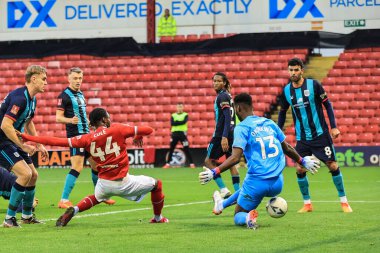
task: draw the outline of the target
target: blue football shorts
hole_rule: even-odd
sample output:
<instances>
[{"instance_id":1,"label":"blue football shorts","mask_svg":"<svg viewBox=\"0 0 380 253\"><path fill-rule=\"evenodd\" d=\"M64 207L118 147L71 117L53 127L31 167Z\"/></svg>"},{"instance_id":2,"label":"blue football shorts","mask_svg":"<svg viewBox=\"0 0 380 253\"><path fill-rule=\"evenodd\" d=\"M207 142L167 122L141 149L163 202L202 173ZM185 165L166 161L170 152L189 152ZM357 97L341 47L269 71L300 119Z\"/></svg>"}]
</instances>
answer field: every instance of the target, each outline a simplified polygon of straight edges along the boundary
<instances>
[{"instance_id":1,"label":"blue football shorts","mask_svg":"<svg viewBox=\"0 0 380 253\"><path fill-rule=\"evenodd\" d=\"M272 197L276 196L281 193L283 186L283 175L281 174L280 176L272 178L266 179L262 179L254 178L247 176L244 181L239 195L236 203L246 210L249 211L256 209L262 201L264 197Z\"/></svg>"}]
</instances>

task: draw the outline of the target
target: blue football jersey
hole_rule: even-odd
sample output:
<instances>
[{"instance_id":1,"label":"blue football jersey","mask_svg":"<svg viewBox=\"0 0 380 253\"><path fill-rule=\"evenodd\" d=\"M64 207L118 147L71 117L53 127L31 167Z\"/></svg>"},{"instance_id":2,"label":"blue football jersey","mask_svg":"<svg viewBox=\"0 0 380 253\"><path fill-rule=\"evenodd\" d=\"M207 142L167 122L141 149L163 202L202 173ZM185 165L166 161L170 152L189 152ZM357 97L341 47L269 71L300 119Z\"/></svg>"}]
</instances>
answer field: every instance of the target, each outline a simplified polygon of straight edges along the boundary
<instances>
[{"instance_id":1,"label":"blue football jersey","mask_svg":"<svg viewBox=\"0 0 380 253\"><path fill-rule=\"evenodd\" d=\"M240 124L235 127L234 134L234 139L233 148L237 147L243 150L248 165L247 177L266 178L271 178L279 176L282 172L285 166L285 156L282 149L281 144L285 139L285 136L279 127L271 120L263 117L253 116L249 116L243 120Z\"/></svg>"}]
</instances>

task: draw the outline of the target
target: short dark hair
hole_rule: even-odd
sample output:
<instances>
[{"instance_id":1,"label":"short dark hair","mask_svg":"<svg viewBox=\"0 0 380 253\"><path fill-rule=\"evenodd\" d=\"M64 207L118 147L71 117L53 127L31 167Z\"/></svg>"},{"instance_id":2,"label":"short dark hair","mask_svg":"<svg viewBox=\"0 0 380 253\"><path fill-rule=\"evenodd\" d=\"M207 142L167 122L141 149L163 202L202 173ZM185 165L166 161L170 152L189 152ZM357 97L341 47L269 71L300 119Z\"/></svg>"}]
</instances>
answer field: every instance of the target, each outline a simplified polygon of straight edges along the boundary
<instances>
[{"instance_id":1,"label":"short dark hair","mask_svg":"<svg viewBox=\"0 0 380 253\"><path fill-rule=\"evenodd\" d=\"M90 124L91 126L95 126L99 125L99 123L104 117L108 117L108 114L106 110L102 108L96 108L92 110L89 115Z\"/></svg>"},{"instance_id":2,"label":"short dark hair","mask_svg":"<svg viewBox=\"0 0 380 253\"><path fill-rule=\"evenodd\" d=\"M302 69L304 68L304 64L302 60L296 57L291 59L288 62L288 66L301 66L301 70Z\"/></svg>"},{"instance_id":3,"label":"short dark hair","mask_svg":"<svg viewBox=\"0 0 380 253\"><path fill-rule=\"evenodd\" d=\"M234 99L234 103L237 104L244 104L249 106L252 107L252 97L247 93L241 93L237 95L236 95Z\"/></svg>"}]
</instances>

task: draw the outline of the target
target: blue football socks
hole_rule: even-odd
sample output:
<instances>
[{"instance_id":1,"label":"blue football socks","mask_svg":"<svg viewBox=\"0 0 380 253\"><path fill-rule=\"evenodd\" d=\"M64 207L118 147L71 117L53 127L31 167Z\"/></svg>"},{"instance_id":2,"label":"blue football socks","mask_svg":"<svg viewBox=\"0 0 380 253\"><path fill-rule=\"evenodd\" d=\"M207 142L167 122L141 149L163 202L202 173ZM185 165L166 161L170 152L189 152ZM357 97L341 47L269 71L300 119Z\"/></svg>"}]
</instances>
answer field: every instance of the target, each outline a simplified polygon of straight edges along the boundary
<instances>
[{"instance_id":1,"label":"blue football socks","mask_svg":"<svg viewBox=\"0 0 380 253\"><path fill-rule=\"evenodd\" d=\"M215 179L214 179L218 187L221 189L226 187L223 181L223 180L219 174Z\"/></svg>"},{"instance_id":2,"label":"blue football socks","mask_svg":"<svg viewBox=\"0 0 380 253\"><path fill-rule=\"evenodd\" d=\"M302 174L298 174L297 172L297 178L298 184L304 201L305 200L310 200L309 187L308 179L306 175L306 173Z\"/></svg>"},{"instance_id":3,"label":"blue football socks","mask_svg":"<svg viewBox=\"0 0 380 253\"><path fill-rule=\"evenodd\" d=\"M331 172L333 181L338 192L339 197L341 197L346 196L343 181L343 177L341 173L339 168L335 171Z\"/></svg>"},{"instance_id":4,"label":"blue football socks","mask_svg":"<svg viewBox=\"0 0 380 253\"><path fill-rule=\"evenodd\" d=\"M78 177L80 173L72 169L71 169L66 178L66 179L62 195L61 199L65 199L68 200L71 192L74 187L75 184Z\"/></svg>"},{"instance_id":5,"label":"blue football socks","mask_svg":"<svg viewBox=\"0 0 380 253\"><path fill-rule=\"evenodd\" d=\"M23 206L22 210L22 214L25 215L29 216L32 215L32 211L34 198L35 194L35 186L30 186L32 187L26 187L25 190L25 195L22 201Z\"/></svg>"},{"instance_id":6,"label":"blue football socks","mask_svg":"<svg viewBox=\"0 0 380 253\"><path fill-rule=\"evenodd\" d=\"M7 208L7 213L6 218L15 217L16 215L16 211L21 202L24 197L25 193L25 187L20 185L19 185L16 181L12 187L11 192L8 209Z\"/></svg>"},{"instance_id":7,"label":"blue football socks","mask_svg":"<svg viewBox=\"0 0 380 253\"><path fill-rule=\"evenodd\" d=\"M232 175L232 181L235 192L239 190L240 186L240 175Z\"/></svg>"}]
</instances>

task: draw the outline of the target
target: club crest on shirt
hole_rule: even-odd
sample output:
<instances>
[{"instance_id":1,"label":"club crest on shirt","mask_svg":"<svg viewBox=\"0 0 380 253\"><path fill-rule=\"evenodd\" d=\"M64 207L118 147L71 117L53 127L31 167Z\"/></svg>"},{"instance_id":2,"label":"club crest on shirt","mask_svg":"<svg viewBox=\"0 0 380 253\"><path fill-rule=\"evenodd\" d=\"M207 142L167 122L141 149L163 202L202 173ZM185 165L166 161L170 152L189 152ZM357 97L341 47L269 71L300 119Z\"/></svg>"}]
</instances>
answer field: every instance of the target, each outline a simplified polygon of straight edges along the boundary
<instances>
[{"instance_id":1,"label":"club crest on shirt","mask_svg":"<svg viewBox=\"0 0 380 253\"><path fill-rule=\"evenodd\" d=\"M18 112L20 108L19 106L15 105L13 105L11 111L10 110L11 113L16 115Z\"/></svg>"},{"instance_id":2,"label":"club crest on shirt","mask_svg":"<svg viewBox=\"0 0 380 253\"><path fill-rule=\"evenodd\" d=\"M14 156L16 157L20 157L19 153L18 152L14 152Z\"/></svg>"},{"instance_id":3,"label":"club crest on shirt","mask_svg":"<svg viewBox=\"0 0 380 253\"><path fill-rule=\"evenodd\" d=\"M308 90L304 90L304 94L307 98L310 94L310 91Z\"/></svg>"}]
</instances>

